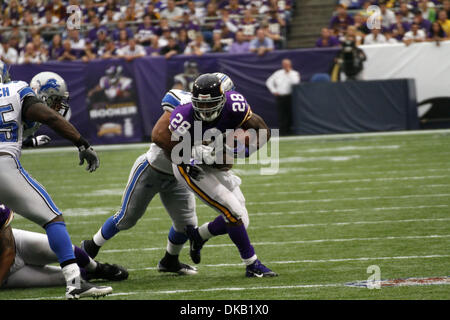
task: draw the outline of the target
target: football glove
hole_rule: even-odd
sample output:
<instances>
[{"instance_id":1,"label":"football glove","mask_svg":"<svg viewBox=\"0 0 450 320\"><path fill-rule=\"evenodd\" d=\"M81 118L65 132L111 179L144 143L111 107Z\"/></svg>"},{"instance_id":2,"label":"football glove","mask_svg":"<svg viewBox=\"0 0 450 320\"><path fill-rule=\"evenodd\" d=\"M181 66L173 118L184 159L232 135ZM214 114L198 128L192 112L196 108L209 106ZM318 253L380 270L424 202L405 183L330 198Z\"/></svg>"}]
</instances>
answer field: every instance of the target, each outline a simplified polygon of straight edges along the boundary
<instances>
[{"instance_id":1,"label":"football glove","mask_svg":"<svg viewBox=\"0 0 450 320\"><path fill-rule=\"evenodd\" d=\"M193 159L191 159L189 164L186 164L184 163L180 165L183 168L187 175L193 179L199 181L205 176L205 173L203 169L199 166L197 161Z\"/></svg>"},{"instance_id":2,"label":"football glove","mask_svg":"<svg viewBox=\"0 0 450 320\"><path fill-rule=\"evenodd\" d=\"M203 144L199 145L193 146L192 151L192 158L198 163L204 163L210 165L214 163L215 162L215 158L214 147L210 145L204 145Z\"/></svg>"},{"instance_id":3,"label":"football glove","mask_svg":"<svg viewBox=\"0 0 450 320\"><path fill-rule=\"evenodd\" d=\"M42 146L48 144L51 140L51 138L49 136L45 135L41 135L34 137L35 136L30 136L26 139L23 142L23 146L28 147L37 147Z\"/></svg>"},{"instance_id":4,"label":"football glove","mask_svg":"<svg viewBox=\"0 0 450 320\"><path fill-rule=\"evenodd\" d=\"M89 146L87 149L85 146L81 146L77 149L79 149L79 158L80 160L79 165L83 165L85 160L86 160L88 165L86 167L86 171L87 169L90 173L96 170L99 166L99 159L96 153L93 148Z\"/></svg>"}]
</instances>

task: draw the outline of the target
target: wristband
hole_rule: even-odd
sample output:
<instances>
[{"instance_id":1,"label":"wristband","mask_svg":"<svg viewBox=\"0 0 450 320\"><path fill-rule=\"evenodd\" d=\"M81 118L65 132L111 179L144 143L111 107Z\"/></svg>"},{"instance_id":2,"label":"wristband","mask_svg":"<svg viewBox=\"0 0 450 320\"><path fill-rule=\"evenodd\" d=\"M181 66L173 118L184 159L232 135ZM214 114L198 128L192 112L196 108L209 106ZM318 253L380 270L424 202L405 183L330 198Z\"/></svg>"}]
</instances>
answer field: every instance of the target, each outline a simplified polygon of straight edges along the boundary
<instances>
[{"instance_id":1,"label":"wristband","mask_svg":"<svg viewBox=\"0 0 450 320\"><path fill-rule=\"evenodd\" d=\"M81 136L80 137L75 143L74 143L76 147L80 149L81 147L85 147L83 148L88 149L90 146L87 140L85 139Z\"/></svg>"}]
</instances>

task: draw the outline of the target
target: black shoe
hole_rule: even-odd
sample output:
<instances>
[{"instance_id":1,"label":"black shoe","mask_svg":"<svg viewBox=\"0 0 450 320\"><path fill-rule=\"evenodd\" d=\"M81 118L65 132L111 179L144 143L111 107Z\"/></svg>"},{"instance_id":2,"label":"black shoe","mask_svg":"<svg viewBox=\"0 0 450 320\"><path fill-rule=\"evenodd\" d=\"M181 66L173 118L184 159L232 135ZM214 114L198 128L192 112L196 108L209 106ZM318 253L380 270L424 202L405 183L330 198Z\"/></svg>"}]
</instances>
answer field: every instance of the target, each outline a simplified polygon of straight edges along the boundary
<instances>
[{"instance_id":1,"label":"black shoe","mask_svg":"<svg viewBox=\"0 0 450 320\"><path fill-rule=\"evenodd\" d=\"M123 267L115 264L112 265L107 263L101 263L97 261L97 267L95 271L91 272L87 272L87 276L88 280L95 279L101 279L113 281L119 281L126 280L129 275L128 271Z\"/></svg>"},{"instance_id":2,"label":"black shoe","mask_svg":"<svg viewBox=\"0 0 450 320\"><path fill-rule=\"evenodd\" d=\"M202 239L199 233L198 228L191 225L187 225L185 229L187 235L190 241L190 256L193 262L197 264L200 263L201 259L201 250L203 246L207 241Z\"/></svg>"},{"instance_id":3,"label":"black shoe","mask_svg":"<svg viewBox=\"0 0 450 320\"><path fill-rule=\"evenodd\" d=\"M97 255L101 247L96 245L94 241L92 240L83 240L81 243L81 247L91 258L95 258Z\"/></svg>"},{"instance_id":4,"label":"black shoe","mask_svg":"<svg viewBox=\"0 0 450 320\"><path fill-rule=\"evenodd\" d=\"M159 272L166 272L175 273L181 275L194 275L198 273L196 268L183 263L181 263L178 261L175 263L167 264L164 260L164 258L158 262L157 268Z\"/></svg>"},{"instance_id":5,"label":"black shoe","mask_svg":"<svg viewBox=\"0 0 450 320\"><path fill-rule=\"evenodd\" d=\"M259 277L257 278L266 277L273 277L278 276L278 274L274 272L261 263L258 259L254 263L246 267L246 277Z\"/></svg>"},{"instance_id":6,"label":"black shoe","mask_svg":"<svg viewBox=\"0 0 450 320\"><path fill-rule=\"evenodd\" d=\"M75 286L69 285L66 288L66 299L72 300L74 299L78 299L86 297L91 297L96 298L108 295L108 294L112 293L112 288L108 286L96 286L84 280L80 279L80 283L79 286L73 285Z\"/></svg>"}]
</instances>

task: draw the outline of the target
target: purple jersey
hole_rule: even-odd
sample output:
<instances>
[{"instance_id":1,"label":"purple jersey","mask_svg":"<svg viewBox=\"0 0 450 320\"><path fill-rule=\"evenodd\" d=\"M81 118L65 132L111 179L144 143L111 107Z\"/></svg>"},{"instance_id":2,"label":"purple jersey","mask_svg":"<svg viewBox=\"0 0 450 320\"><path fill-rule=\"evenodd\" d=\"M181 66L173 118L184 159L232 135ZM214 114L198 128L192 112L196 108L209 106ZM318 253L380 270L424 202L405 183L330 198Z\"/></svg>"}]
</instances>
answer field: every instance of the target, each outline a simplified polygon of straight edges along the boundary
<instances>
[{"instance_id":1,"label":"purple jersey","mask_svg":"<svg viewBox=\"0 0 450 320\"><path fill-rule=\"evenodd\" d=\"M252 113L251 109L243 95L235 91L228 91L225 93L226 99L225 105L217 119L211 122L202 122L202 137L206 131L214 128L219 130L220 132L225 133L228 128L233 130L238 128L251 117ZM177 136L184 136L189 132L191 139L191 143L194 144L194 140L199 133L194 134L194 123L196 120L192 103L177 106L171 114L169 129Z\"/></svg>"}]
</instances>

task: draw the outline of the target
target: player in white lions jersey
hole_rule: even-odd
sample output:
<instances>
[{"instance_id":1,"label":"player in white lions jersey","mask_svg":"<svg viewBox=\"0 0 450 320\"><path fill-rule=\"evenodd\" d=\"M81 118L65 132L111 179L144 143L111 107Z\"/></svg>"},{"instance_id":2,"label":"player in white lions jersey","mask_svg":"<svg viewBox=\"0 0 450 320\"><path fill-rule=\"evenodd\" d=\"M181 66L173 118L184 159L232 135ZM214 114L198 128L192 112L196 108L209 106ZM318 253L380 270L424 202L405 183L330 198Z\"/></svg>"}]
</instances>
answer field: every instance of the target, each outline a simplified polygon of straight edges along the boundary
<instances>
[{"instance_id":1,"label":"player in white lions jersey","mask_svg":"<svg viewBox=\"0 0 450 320\"><path fill-rule=\"evenodd\" d=\"M56 254L66 281L66 298L73 299L84 297L105 295L112 292L111 287L94 286L81 278L80 270L76 262L72 244L63 219L62 214L47 192L22 166L19 160L21 153L23 130L23 125L27 122L39 122L47 125L63 137L73 142L79 151L80 165L87 161L88 163L87 169L92 172L98 168L99 160L95 152L74 126L64 119L59 113L36 97L36 93L24 81L10 81L7 66L1 63L0 68L0 179L0 202L10 208L15 212L40 225L45 229L51 249ZM61 85L57 79L50 78L41 85L56 88Z\"/></svg>"},{"instance_id":2,"label":"player in white lions jersey","mask_svg":"<svg viewBox=\"0 0 450 320\"><path fill-rule=\"evenodd\" d=\"M25 288L38 287L61 286L65 285L65 279L60 267L51 264L58 262L56 255L50 248L49 243L45 234L18 229L11 228L10 224L13 218L13 212L8 208L0 203L0 288ZM86 252L79 248L73 245L76 261L82 273L83 278L88 279L101 279L115 281L127 280L128 274L127 270L120 266L106 263L101 263L90 258ZM15 260L10 268L8 262L11 257Z\"/></svg>"},{"instance_id":3,"label":"player in white lions jersey","mask_svg":"<svg viewBox=\"0 0 450 320\"><path fill-rule=\"evenodd\" d=\"M179 255L188 238L185 232L186 226L197 227L197 218L195 208L195 196L174 178L171 162L156 144L152 143L147 153L138 157L130 172L128 183L123 195L121 208L115 215L108 218L92 239L82 241L81 246L91 257L95 257L105 243L120 231L132 228L142 216L155 195L159 193L161 200L172 220L173 224L169 231L165 256L159 262L157 267L160 272L171 272L183 275L197 274L197 269L179 261ZM163 97L161 105L165 113L169 114L178 106L191 102L191 93L176 89L172 89ZM234 86L230 78L224 74L220 74L224 91L231 90Z\"/></svg>"}]
</instances>

